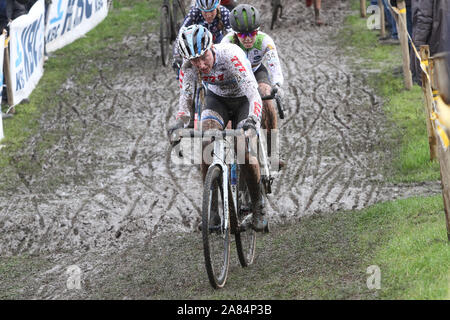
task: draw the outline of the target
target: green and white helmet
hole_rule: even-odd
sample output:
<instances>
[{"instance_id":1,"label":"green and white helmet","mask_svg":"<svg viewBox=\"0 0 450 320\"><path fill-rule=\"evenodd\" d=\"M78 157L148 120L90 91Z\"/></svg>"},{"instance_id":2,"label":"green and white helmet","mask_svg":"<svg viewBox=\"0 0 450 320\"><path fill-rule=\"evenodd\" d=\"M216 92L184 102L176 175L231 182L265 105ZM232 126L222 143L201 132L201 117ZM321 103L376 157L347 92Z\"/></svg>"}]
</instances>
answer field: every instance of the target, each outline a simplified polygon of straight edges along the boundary
<instances>
[{"instance_id":1,"label":"green and white helmet","mask_svg":"<svg viewBox=\"0 0 450 320\"><path fill-rule=\"evenodd\" d=\"M259 28L261 23L260 15L258 10L254 7L250 5L246 4L240 4L231 11L230 16L230 21L232 28L235 32L250 32L255 30Z\"/></svg>"}]
</instances>

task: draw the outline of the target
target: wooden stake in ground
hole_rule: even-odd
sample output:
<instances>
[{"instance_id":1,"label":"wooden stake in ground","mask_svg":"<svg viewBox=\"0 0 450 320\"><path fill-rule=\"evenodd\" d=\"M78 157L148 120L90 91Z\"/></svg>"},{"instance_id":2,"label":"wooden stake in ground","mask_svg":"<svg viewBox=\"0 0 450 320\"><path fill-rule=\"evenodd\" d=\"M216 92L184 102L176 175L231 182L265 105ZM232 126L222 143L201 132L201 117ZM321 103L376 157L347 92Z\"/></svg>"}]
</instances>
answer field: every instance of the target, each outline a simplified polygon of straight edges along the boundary
<instances>
[{"instance_id":1,"label":"wooden stake in ground","mask_svg":"<svg viewBox=\"0 0 450 320\"><path fill-rule=\"evenodd\" d=\"M384 5L382 0L378 0L378 4L380 9L380 37L383 38L386 36L385 18L384 9Z\"/></svg>"},{"instance_id":2,"label":"wooden stake in ground","mask_svg":"<svg viewBox=\"0 0 450 320\"><path fill-rule=\"evenodd\" d=\"M422 73L422 89L424 94L425 100L425 107L426 119L428 138L430 150L430 160L438 159L437 158L438 153L437 148L437 141L433 126L430 117L431 113L433 110L433 95L430 80L426 77L425 73ZM430 53L428 44L420 47L420 55L422 60L427 66L427 71L430 76L431 69L429 65L429 53Z\"/></svg>"},{"instance_id":3,"label":"wooden stake in ground","mask_svg":"<svg viewBox=\"0 0 450 320\"><path fill-rule=\"evenodd\" d=\"M450 242L450 148L444 150L442 146L438 146L442 190L444 205L446 222L447 234L448 239ZM440 94L440 90L448 90L448 80L447 69L445 61L446 55L436 55L433 59L433 64L430 64L430 70L432 79L434 79L432 82L432 90L436 90L436 95ZM448 107L450 110L450 105Z\"/></svg>"},{"instance_id":4,"label":"wooden stake in ground","mask_svg":"<svg viewBox=\"0 0 450 320\"><path fill-rule=\"evenodd\" d=\"M12 88L13 88L11 77L10 65L9 44L9 36L5 42L4 57L4 64L3 69L4 71L5 81L7 92L7 97L9 107L14 105L13 96L13 92Z\"/></svg>"},{"instance_id":5,"label":"wooden stake in ground","mask_svg":"<svg viewBox=\"0 0 450 320\"><path fill-rule=\"evenodd\" d=\"M366 17L366 12L367 8L366 4L366 0L360 0L360 9L361 17L364 18Z\"/></svg>"},{"instance_id":6,"label":"wooden stake in ground","mask_svg":"<svg viewBox=\"0 0 450 320\"><path fill-rule=\"evenodd\" d=\"M404 78L405 88L410 91L413 85L412 78L412 74L410 68L410 58L409 51L408 36L406 22L406 8L405 1L402 0L397 2L397 4L399 11L399 15L395 14L394 15L396 21L399 38L402 47L403 67Z\"/></svg>"},{"instance_id":7,"label":"wooden stake in ground","mask_svg":"<svg viewBox=\"0 0 450 320\"><path fill-rule=\"evenodd\" d=\"M442 191L444 206L446 222L447 234L448 239L450 242L450 150L444 151L443 147L439 147L439 157L440 167L441 181Z\"/></svg>"}]
</instances>

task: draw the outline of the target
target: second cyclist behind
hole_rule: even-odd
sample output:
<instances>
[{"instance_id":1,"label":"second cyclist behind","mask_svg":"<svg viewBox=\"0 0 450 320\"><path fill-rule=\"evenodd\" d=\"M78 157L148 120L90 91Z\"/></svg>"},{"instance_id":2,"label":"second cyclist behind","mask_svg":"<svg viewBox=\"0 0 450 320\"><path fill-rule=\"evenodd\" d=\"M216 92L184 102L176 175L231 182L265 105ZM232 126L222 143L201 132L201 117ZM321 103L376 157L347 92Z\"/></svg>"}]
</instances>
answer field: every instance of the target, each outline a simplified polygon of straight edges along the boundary
<instances>
[{"instance_id":1,"label":"second cyclist behind","mask_svg":"<svg viewBox=\"0 0 450 320\"><path fill-rule=\"evenodd\" d=\"M259 11L253 6L246 4L240 4L231 11L230 16L230 21L233 31L225 36L221 43L232 43L237 45L244 51L252 66L253 71L258 84L258 89L262 96L270 95L272 86L277 88L280 96L284 95L281 88L284 80L279 59L274 41L270 36L263 32L259 31L261 21ZM271 154L271 130L277 129L277 115L274 100L264 100L261 126L267 130L267 143L269 157ZM265 59L270 72L270 77L267 69L262 62ZM284 167L284 161L280 160L279 166Z\"/></svg>"}]
</instances>

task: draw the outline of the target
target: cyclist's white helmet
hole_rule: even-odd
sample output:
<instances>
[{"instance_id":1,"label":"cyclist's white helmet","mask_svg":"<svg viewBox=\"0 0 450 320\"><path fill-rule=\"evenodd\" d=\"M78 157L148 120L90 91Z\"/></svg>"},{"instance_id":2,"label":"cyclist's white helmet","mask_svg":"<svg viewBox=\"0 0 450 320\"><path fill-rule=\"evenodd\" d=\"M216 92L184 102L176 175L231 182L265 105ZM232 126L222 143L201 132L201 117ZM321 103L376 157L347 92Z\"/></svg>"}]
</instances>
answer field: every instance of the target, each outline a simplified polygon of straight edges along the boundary
<instances>
[{"instance_id":1,"label":"cyclist's white helmet","mask_svg":"<svg viewBox=\"0 0 450 320\"><path fill-rule=\"evenodd\" d=\"M205 52L211 48L213 42L213 38L211 32L203 26L199 25L192 25L188 27L184 27L180 30L180 34L177 41L178 48L179 52L184 58L188 60L196 58L202 56Z\"/></svg>"},{"instance_id":2,"label":"cyclist's white helmet","mask_svg":"<svg viewBox=\"0 0 450 320\"><path fill-rule=\"evenodd\" d=\"M196 0L197 7L202 11L208 12L212 11L216 9L220 3L220 0Z\"/></svg>"}]
</instances>

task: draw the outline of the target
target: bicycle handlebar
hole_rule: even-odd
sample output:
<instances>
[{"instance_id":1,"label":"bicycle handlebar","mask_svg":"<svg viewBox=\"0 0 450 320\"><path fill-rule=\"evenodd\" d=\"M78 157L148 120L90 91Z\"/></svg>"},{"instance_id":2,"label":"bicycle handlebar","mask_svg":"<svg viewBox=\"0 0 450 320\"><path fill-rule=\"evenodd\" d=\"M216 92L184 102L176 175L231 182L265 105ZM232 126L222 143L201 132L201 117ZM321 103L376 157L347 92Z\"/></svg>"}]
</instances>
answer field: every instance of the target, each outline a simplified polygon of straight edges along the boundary
<instances>
[{"instance_id":1,"label":"bicycle handlebar","mask_svg":"<svg viewBox=\"0 0 450 320\"><path fill-rule=\"evenodd\" d=\"M278 88L274 87L273 87L271 91L271 94L267 96L262 96L261 99L264 100L271 100L275 98L276 98L276 93L278 92Z\"/></svg>"},{"instance_id":2,"label":"bicycle handlebar","mask_svg":"<svg viewBox=\"0 0 450 320\"><path fill-rule=\"evenodd\" d=\"M216 130L218 129L203 131L192 129L180 129L180 137L192 137L190 138L199 137L217 137L221 136L223 138L233 136L233 137L237 137L244 136L244 131L243 129L233 130Z\"/></svg>"},{"instance_id":3,"label":"bicycle handlebar","mask_svg":"<svg viewBox=\"0 0 450 320\"><path fill-rule=\"evenodd\" d=\"M279 88L273 87L269 96L262 96L261 99L264 100L270 100L275 99L276 101L278 111L280 118L280 119L284 119L284 111L281 102L281 98L277 95L278 89Z\"/></svg>"}]
</instances>

